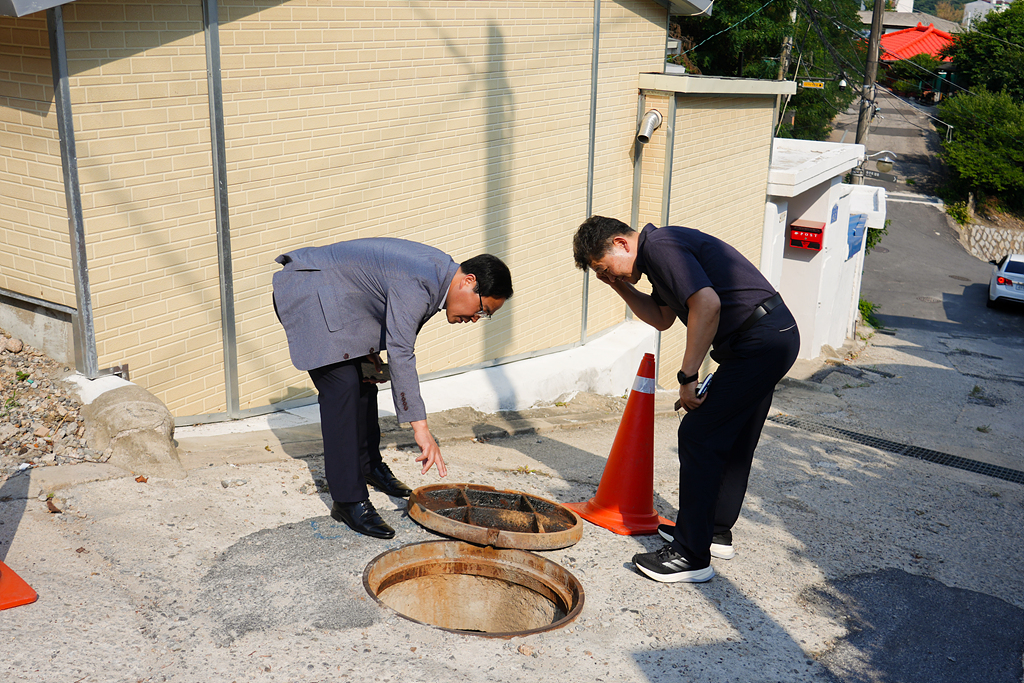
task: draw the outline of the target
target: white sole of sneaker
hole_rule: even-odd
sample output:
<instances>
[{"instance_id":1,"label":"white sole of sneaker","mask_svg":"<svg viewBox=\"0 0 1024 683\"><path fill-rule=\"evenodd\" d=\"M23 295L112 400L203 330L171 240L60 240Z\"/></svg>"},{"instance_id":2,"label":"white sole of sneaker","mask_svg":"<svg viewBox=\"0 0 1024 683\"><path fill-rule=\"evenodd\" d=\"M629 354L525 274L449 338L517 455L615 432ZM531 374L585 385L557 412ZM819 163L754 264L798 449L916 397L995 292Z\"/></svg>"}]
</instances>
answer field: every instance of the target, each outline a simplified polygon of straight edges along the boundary
<instances>
[{"instance_id":1,"label":"white sole of sneaker","mask_svg":"<svg viewBox=\"0 0 1024 683\"><path fill-rule=\"evenodd\" d=\"M732 559L736 554L733 546L712 543L710 549L711 555L716 558L727 560Z\"/></svg>"},{"instance_id":2,"label":"white sole of sneaker","mask_svg":"<svg viewBox=\"0 0 1024 683\"><path fill-rule=\"evenodd\" d=\"M706 582L715 576L715 572L712 565L702 569L676 573L667 575L651 571L640 565L635 564L634 566L645 575L656 581L664 583L671 583L680 582L693 583Z\"/></svg>"},{"instance_id":3,"label":"white sole of sneaker","mask_svg":"<svg viewBox=\"0 0 1024 683\"><path fill-rule=\"evenodd\" d=\"M718 544L712 543L710 547L710 552L713 557L726 560L729 560L735 557L735 551L733 546L729 545ZM675 539L671 536L659 528L658 533L663 539L669 542Z\"/></svg>"}]
</instances>

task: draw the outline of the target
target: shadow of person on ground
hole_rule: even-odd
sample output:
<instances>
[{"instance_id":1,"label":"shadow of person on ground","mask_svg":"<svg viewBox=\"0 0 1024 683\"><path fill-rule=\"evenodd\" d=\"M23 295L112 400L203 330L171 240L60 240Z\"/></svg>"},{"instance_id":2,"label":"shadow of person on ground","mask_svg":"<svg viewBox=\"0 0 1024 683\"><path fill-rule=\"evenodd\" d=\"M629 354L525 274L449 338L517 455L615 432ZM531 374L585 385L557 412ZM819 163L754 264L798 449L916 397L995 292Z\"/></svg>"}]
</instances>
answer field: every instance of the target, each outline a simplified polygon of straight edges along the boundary
<instances>
[{"instance_id":1,"label":"shadow of person on ground","mask_svg":"<svg viewBox=\"0 0 1024 683\"><path fill-rule=\"evenodd\" d=\"M5 560L10 549L27 506L27 501L30 479L27 471L15 475L0 485L0 562Z\"/></svg>"}]
</instances>

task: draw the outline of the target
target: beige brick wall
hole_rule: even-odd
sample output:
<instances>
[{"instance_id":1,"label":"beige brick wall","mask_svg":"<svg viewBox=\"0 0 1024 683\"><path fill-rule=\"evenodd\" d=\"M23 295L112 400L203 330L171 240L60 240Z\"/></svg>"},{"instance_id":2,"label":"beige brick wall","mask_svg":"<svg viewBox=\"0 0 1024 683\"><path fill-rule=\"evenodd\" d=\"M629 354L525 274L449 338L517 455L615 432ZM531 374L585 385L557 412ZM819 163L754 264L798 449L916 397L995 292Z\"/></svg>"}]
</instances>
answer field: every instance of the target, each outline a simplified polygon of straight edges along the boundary
<instances>
[{"instance_id":1,"label":"beige brick wall","mask_svg":"<svg viewBox=\"0 0 1024 683\"><path fill-rule=\"evenodd\" d=\"M217 261L204 40L201 5L197 0L163 0L140 2L82 0L63 6L86 236L100 368L128 362L132 380L158 396L176 416L225 411Z\"/></svg>"},{"instance_id":2,"label":"beige brick wall","mask_svg":"<svg viewBox=\"0 0 1024 683\"><path fill-rule=\"evenodd\" d=\"M363 2L287 2L253 13L251 4L228 0L220 3L228 167L236 290L242 408L253 407L310 393L309 379L290 365L284 335L271 308L271 282L277 254L299 247L367 236L403 237L438 246L460 260L486 250L504 258L513 271L517 294L493 321L452 328L438 315L423 328L416 346L420 371L424 373L572 343L579 339L582 275L571 263L571 236L585 214L592 26L591 2ZM628 216L637 73L661 68L666 11L654 2L603 3L595 210ZM603 294L592 298L590 332L622 321L622 305Z\"/></svg>"},{"instance_id":3,"label":"beige brick wall","mask_svg":"<svg viewBox=\"0 0 1024 683\"><path fill-rule=\"evenodd\" d=\"M417 348L422 373L574 343L579 338L582 275L571 262L571 236L585 215L593 4L589 2L429 2L309 0L264 4L227 0L220 3L225 122L242 409L310 394L309 378L293 369L270 302L275 255L298 247L377 235L411 238L443 248L459 260L486 250L504 257L513 270L517 295L494 321L452 329L439 316L424 328ZM215 225L201 5L197 0L79 0L64 7L83 207L100 367L128 362L133 380L157 394L178 417L225 411ZM4 44L21 51L1 94L34 103L3 109L3 167L5 212L22 218L4 237L40 265L20 282L1 286L74 305L59 161L46 85L50 79L45 27L40 15L32 20L0 20L0 31L29 28L36 36L14 35ZM637 73L661 69L666 10L654 1L603 3L594 211L629 219ZM623 306L615 295L591 280L589 332L600 331L623 320ZM26 150L50 169L27 171ZM0 277L14 277L4 263ZM43 62L26 59L34 49Z\"/></svg>"},{"instance_id":4,"label":"beige brick wall","mask_svg":"<svg viewBox=\"0 0 1024 683\"><path fill-rule=\"evenodd\" d=\"M774 97L703 97L679 95L677 99L675 146L673 153L673 177L669 211L669 223L697 229L727 241L757 266L760 259ZM645 151L643 193L640 226L648 222L660 225L665 136L656 135ZM678 321L661 336L661 366L658 370L658 383L667 388L676 388L675 374L681 364L686 338L685 327ZM657 98L648 97L648 106ZM713 366L709 362L702 374Z\"/></svg>"},{"instance_id":5,"label":"beige brick wall","mask_svg":"<svg viewBox=\"0 0 1024 683\"><path fill-rule=\"evenodd\" d=\"M0 288L39 298L69 307L76 307L59 142L55 113L45 13L38 13L24 18L0 17L0 246Z\"/></svg>"}]
</instances>

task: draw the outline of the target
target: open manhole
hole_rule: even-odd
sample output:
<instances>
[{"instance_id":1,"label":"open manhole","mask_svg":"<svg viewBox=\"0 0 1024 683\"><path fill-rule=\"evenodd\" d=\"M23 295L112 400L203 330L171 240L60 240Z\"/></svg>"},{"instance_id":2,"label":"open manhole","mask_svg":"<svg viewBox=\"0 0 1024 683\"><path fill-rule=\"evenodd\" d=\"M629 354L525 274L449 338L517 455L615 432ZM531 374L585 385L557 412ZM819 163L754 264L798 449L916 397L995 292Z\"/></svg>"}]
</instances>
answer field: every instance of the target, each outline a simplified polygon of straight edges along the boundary
<instances>
[{"instance_id":1,"label":"open manhole","mask_svg":"<svg viewBox=\"0 0 1024 683\"><path fill-rule=\"evenodd\" d=\"M547 550L567 547L574 544L581 538L583 527L581 518L573 511L549 500L517 491L501 490L489 486L469 484L442 484L417 488L408 499L409 516L428 529L444 535L479 544L502 548L514 548L534 550Z\"/></svg>"},{"instance_id":2,"label":"open manhole","mask_svg":"<svg viewBox=\"0 0 1024 683\"><path fill-rule=\"evenodd\" d=\"M412 621L459 633L505 638L536 633L563 627L575 619L583 608L584 588L573 575L561 566L534 554L520 550L483 547L458 541L429 541L409 545L383 553L370 562L363 574L364 587L378 602Z\"/></svg>"}]
</instances>

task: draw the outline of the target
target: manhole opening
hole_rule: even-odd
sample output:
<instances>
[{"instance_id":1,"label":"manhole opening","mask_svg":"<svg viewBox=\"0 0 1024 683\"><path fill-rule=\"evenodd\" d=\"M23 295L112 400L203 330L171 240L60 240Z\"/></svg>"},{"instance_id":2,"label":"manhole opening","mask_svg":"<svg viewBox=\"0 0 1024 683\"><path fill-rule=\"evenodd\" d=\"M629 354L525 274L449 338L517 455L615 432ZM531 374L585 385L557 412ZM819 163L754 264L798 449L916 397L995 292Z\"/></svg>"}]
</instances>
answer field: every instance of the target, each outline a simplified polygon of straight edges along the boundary
<instances>
[{"instance_id":1,"label":"manhole opening","mask_svg":"<svg viewBox=\"0 0 1024 683\"><path fill-rule=\"evenodd\" d=\"M410 620L446 630L482 636L505 637L530 634L563 627L574 619L582 609L584 594L582 586L574 576L558 564L524 551L477 546L457 541L432 541L410 545L384 553L371 561L364 572L364 587L377 601Z\"/></svg>"}]
</instances>

